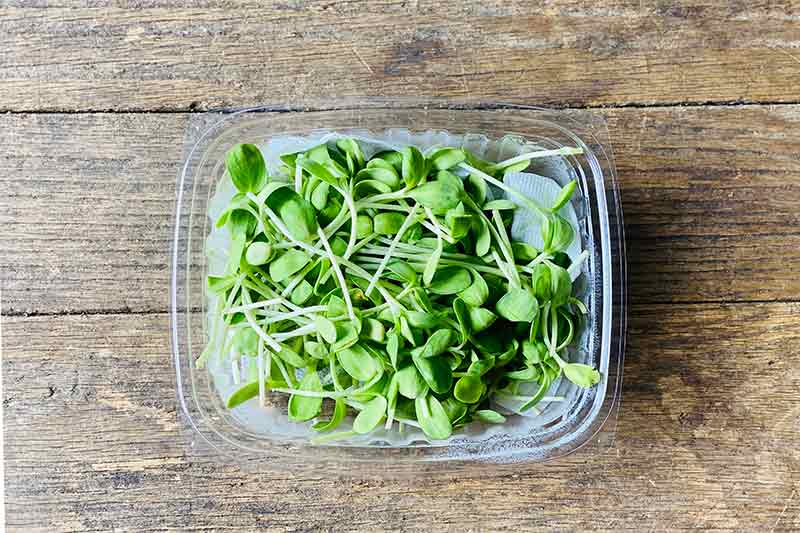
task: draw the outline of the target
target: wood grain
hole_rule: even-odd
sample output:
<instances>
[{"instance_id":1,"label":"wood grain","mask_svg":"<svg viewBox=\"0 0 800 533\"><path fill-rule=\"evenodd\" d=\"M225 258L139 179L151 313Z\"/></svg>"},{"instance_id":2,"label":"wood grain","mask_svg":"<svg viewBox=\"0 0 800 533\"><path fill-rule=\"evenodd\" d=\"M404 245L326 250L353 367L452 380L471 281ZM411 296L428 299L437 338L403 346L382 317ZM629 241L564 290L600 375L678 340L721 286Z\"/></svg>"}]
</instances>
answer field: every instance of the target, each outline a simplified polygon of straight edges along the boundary
<instances>
[{"instance_id":1,"label":"wood grain","mask_svg":"<svg viewBox=\"0 0 800 533\"><path fill-rule=\"evenodd\" d=\"M554 0L535 5L522 1L481 3L380 1L375 3L303 1L296 2L210 1L199 3L162 0L89 3L69 1L10 1L0 14L0 110L182 110L263 104L290 105L342 96L364 95L446 97L472 101L517 101L564 106L594 106L696 102L800 102L799 4L790 0L771 2L654 2L622 1L587 5L573 0Z\"/></svg>"},{"instance_id":2,"label":"wood grain","mask_svg":"<svg viewBox=\"0 0 800 533\"><path fill-rule=\"evenodd\" d=\"M605 109L617 163L626 224L631 298L635 302L800 300L800 283L792 266L800 259L800 180L800 106L752 106L732 108ZM0 196L0 251L0 273L6 314L129 311L166 311L175 189L187 116L178 114L82 115L42 115L0 116L0 183L5 193Z\"/></svg>"},{"instance_id":3,"label":"wood grain","mask_svg":"<svg viewBox=\"0 0 800 533\"><path fill-rule=\"evenodd\" d=\"M3 359L7 522L12 531L233 529L242 531L265 525L277 531L322 530L478 531L535 530L573 531L591 527L601 531L643 530L790 531L800 528L800 458L797 391L800 386L800 303L748 304L673 306L633 306L622 406L614 445L581 452L550 464L503 467L485 465L421 466L415 476L385 481L375 468L321 470L301 460L288 460L287 469L265 464L245 471L218 458L214 452L198 444L192 448L177 417L168 338L168 317L162 314L23 317L4 317L5 355Z\"/></svg>"}]
</instances>

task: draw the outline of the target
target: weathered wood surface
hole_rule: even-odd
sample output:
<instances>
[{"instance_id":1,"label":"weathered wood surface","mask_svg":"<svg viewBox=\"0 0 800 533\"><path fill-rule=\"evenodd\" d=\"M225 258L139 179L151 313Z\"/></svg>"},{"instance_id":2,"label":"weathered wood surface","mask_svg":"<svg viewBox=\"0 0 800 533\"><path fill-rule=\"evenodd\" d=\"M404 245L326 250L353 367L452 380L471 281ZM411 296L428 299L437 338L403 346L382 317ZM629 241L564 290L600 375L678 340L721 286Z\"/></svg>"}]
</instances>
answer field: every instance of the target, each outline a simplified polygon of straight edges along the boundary
<instances>
[{"instance_id":1,"label":"weathered wood surface","mask_svg":"<svg viewBox=\"0 0 800 533\"><path fill-rule=\"evenodd\" d=\"M629 249L630 291L633 302L751 301L800 299L800 280L791 265L800 262L800 158L800 106L605 109L618 167ZM178 114L116 115L0 115L0 182L5 193L0 196L0 250L5 312L10 314L109 311L166 311L175 190L187 116Z\"/></svg>"},{"instance_id":2,"label":"weathered wood surface","mask_svg":"<svg viewBox=\"0 0 800 533\"><path fill-rule=\"evenodd\" d=\"M644 2L637 0L590 3L562 0L543 2L378 1L373 3L312 1L289 2L132 0L120 2L80 1L12 0L0 12L0 110L185 110L234 105L283 104L345 95L440 96L477 101L512 100L566 106L703 102L800 102L799 3L791 0L763 2Z\"/></svg>"},{"instance_id":3,"label":"weathered wood surface","mask_svg":"<svg viewBox=\"0 0 800 533\"><path fill-rule=\"evenodd\" d=\"M211 530L397 530L406 531L573 530L632 531L694 530L771 532L800 530L800 282L796 273L800 255L800 4L794 0L717 2L614 0L587 5L576 0L461 2L380 1L374 2L191 0L11 0L0 3L0 111L0 166L0 256L6 516L8 531ZM299 461L240 470L200 444L191 445L177 414L168 335L168 260L176 179L189 110L261 104L324 104L327 97L365 94L455 98L468 103L511 101L567 107L597 107L608 120L626 218L631 308L622 402L615 443L544 465L422 467L415 477L383 480L373 471L337 468L323 472Z\"/></svg>"},{"instance_id":4,"label":"weathered wood surface","mask_svg":"<svg viewBox=\"0 0 800 533\"><path fill-rule=\"evenodd\" d=\"M614 445L593 458L580 453L547 465L423 467L414 478L384 481L368 470L318 471L298 460L289 460L290 472L266 464L251 471L220 463L208 449L190 449L177 421L169 355L168 318L165 314L16 317L5 318L4 392L7 518L9 530L151 530L193 528L248 530L260 525L282 530L341 530L468 531L552 529L568 532L592 527L604 531L635 530L791 531L800 527L800 431L797 391L800 386L800 303L636 306L632 308L623 402Z\"/></svg>"}]
</instances>

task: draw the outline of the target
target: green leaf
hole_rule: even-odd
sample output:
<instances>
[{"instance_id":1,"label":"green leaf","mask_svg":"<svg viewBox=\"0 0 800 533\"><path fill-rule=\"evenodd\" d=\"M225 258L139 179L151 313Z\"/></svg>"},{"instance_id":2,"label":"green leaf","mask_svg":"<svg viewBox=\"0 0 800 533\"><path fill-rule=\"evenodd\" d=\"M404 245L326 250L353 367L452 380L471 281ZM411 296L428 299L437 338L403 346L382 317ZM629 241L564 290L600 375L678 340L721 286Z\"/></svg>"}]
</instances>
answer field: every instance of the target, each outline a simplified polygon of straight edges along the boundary
<instances>
[{"instance_id":1,"label":"green leaf","mask_svg":"<svg viewBox=\"0 0 800 533\"><path fill-rule=\"evenodd\" d=\"M546 264L540 263L534 267L532 278L532 286L535 297L543 302L546 302L550 300L552 296L553 283L550 269Z\"/></svg>"},{"instance_id":2,"label":"green leaf","mask_svg":"<svg viewBox=\"0 0 800 533\"><path fill-rule=\"evenodd\" d=\"M434 312L433 304L426 291L421 287L416 286L410 291L410 295L413 300L415 305L419 308L424 310L427 312Z\"/></svg>"},{"instance_id":3,"label":"green leaf","mask_svg":"<svg viewBox=\"0 0 800 533\"><path fill-rule=\"evenodd\" d=\"M356 324L349 322L340 322L336 324L337 336L337 340L332 346L332 351L337 352L353 346L359 340L359 330Z\"/></svg>"},{"instance_id":4,"label":"green leaf","mask_svg":"<svg viewBox=\"0 0 800 533\"><path fill-rule=\"evenodd\" d=\"M415 365L410 364L397 371L395 378L399 388L399 393L406 398L413 399L424 393L428 386L424 379L417 370Z\"/></svg>"},{"instance_id":5,"label":"green leaf","mask_svg":"<svg viewBox=\"0 0 800 533\"><path fill-rule=\"evenodd\" d=\"M401 279L410 285L417 285L417 273L407 262L399 260L392 260L387 264L387 268Z\"/></svg>"},{"instance_id":6,"label":"green leaf","mask_svg":"<svg viewBox=\"0 0 800 533\"><path fill-rule=\"evenodd\" d=\"M448 210L456 207L461 200L463 189L456 186L454 181L438 179L426 183L417 187L409 192L407 195L423 206L430 208L435 214L445 214Z\"/></svg>"},{"instance_id":7,"label":"green leaf","mask_svg":"<svg viewBox=\"0 0 800 533\"><path fill-rule=\"evenodd\" d=\"M413 243L422 237L422 226L417 222L415 222L407 229L400 241L408 243Z\"/></svg>"},{"instance_id":8,"label":"green leaf","mask_svg":"<svg viewBox=\"0 0 800 533\"><path fill-rule=\"evenodd\" d=\"M359 199L370 196L374 194L384 194L392 191L391 187L381 181L372 179L365 179L356 183L353 189L353 194L354 198Z\"/></svg>"},{"instance_id":9,"label":"green leaf","mask_svg":"<svg viewBox=\"0 0 800 533\"><path fill-rule=\"evenodd\" d=\"M236 279L231 276L218 277L220 276L208 276L207 281L207 285L209 292L220 294L226 291L235 285Z\"/></svg>"},{"instance_id":10,"label":"green leaf","mask_svg":"<svg viewBox=\"0 0 800 533\"><path fill-rule=\"evenodd\" d=\"M572 263L571 259L570 259L569 255L563 252L554 252L551 262L563 268L567 269Z\"/></svg>"},{"instance_id":11,"label":"green leaf","mask_svg":"<svg viewBox=\"0 0 800 533\"><path fill-rule=\"evenodd\" d=\"M397 172L391 164L385 163L379 164L374 164L370 165L365 169L359 171L355 178L357 183L364 181L376 181L382 184L390 191L399 188L401 181Z\"/></svg>"},{"instance_id":12,"label":"green leaf","mask_svg":"<svg viewBox=\"0 0 800 533\"><path fill-rule=\"evenodd\" d=\"M481 376L485 374L495 366L495 358L492 354L487 355L485 359L478 359L474 352L473 352L472 356L473 358L472 362L468 368L467 373L470 374Z\"/></svg>"},{"instance_id":13,"label":"green leaf","mask_svg":"<svg viewBox=\"0 0 800 533\"><path fill-rule=\"evenodd\" d=\"M321 181L314 189L311 195L311 203L317 210L322 211L327 204L331 185L327 182Z\"/></svg>"},{"instance_id":14,"label":"green leaf","mask_svg":"<svg viewBox=\"0 0 800 533\"><path fill-rule=\"evenodd\" d=\"M249 265L259 266L267 263L272 258L273 250L270 244L266 242L257 241L250 244L247 248L245 259Z\"/></svg>"},{"instance_id":15,"label":"green leaf","mask_svg":"<svg viewBox=\"0 0 800 533\"><path fill-rule=\"evenodd\" d=\"M551 301L554 308L566 304L571 296L572 292L572 283L571 278L567 270L556 265L550 265L551 281Z\"/></svg>"},{"instance_id":16,"label":"green leaf","mask_svg":"<svg viewBox=\"0 0 800 533\"><path fill-rule=\"evenodd\" d=\"M545 376L540 376L540 384L539 388L535 394L524 404L519 408L519 412L524 412L528 410L541 401L542 398L546 393L549 388L552 381L551 379Z\"/></svg>"},{"instance_id":17,"label":"green leaf","mask_svg":"<svg viewBox=\"0 0 800 533\"><path fill-rule=\"evenodd\" d=\"M387 407L387 400L382 396L376 396L365 404L364 407L355 418L353 424L353 429L356 433L363 434L369 433L376 428L386 413Z\"/></svg>"},{"instance_id":18,"label":"green leaf","mask_svg":"<svg viewBox=\"0 0 800 533\"><path fill-rule=\"evenodd\" d=\"M512 380L521 381L533 381L539 378L540 374L536 367L527 367L521 370L509 372L505 373L505 377Z\"/></svg>"},{"instance_id":19,"label":"green leaf","mask_svg":"<svg viewBox=\"0 0 800 533\"><path fill-rule=\"evenodd\" d=\"M317 231L317 222L315 210L312 205L296 192L288 187L279 187L270 193L265 200L265 204L278 215L294 238L301 241L306 240Z\"/></svg>"},{"instance_id":20,"label":"green leaf","mask_svg":"<svg viewBox=\"0 0 800 533\"><path fill-rule=\"evenodd\" d=\"M489 310L481 307L473 307L469 309L470 316L471 328L474 333L478 333L490 327L494 323L497 318L497 316Z\"/></svg>"},{"instance_id":21,"label":"green leaf","mask_svg":"<svg viewBox=\"0 0 800 533\"><path fill-rule=\"evenodd\" d=\"M466 156L463 150L449 147L437 149L428 156L428 159L436 170L446 170L454 167L465 160Z\"/></svg>"},{"instance_id":22,"label":"green leaf","mask_svg":"<svg viewBox=\"0 0 800 533\"><path fill-rule=\"evenodd\" d=\"M416 418L426 436L434 440L440 440L447 439L452 433L452 425L446 412L437 398L431 395L421 396L416 398L415 403Z\"/></svg>"},{"instance_id":23,"label":"green leaf","mask_svg":"<svg viewBox=\"0 0 800 533\"><path fill-rule=\"evenodd\" d=\"M515 164L507 166L502 169L502 174L505 175L511 173L518 172L522 172L527 169L530 164L530 160L526 160Z\"/></svg>"},{"instance_id":24,"label":"green leaf","mask_svg":"<svg viewBox=\"0 0 800 533\"><path fill-rule=\"evenodd\" d=\"M518 208L517 204L507 199L498 199L486 203L482 207L483 210L512 210Z\"/></svg>"},{"instance_id":25,"label":"green leaf","mask_svg":"<svg viewBox=\"0 0 800 533\"><path fill-rule=\"evenodd\" d=\"M392 328L387 334L387 352L390 358L391 363L394 368L397 369L398 361L398 356L400 345L400 339L396 332Z\"/></svg>"},{"instance_id":26,"label":"green leaf","mask_svg":"<svg viewBox=\"0 0 800 533\"><path fill-rule=\"evenodd\" d=\"M237 389L228 399L226 405L229 410L259 395L259 385L258 380L244 385Z\"/></svg>"},{"instance_id":27,"label":"green leaf","mask_svg":"<svg viewBox=\"0 0 800 533\"><path fill-rule=\"evenodd\" d=\"M365 348L358 344L356 344L348 348L339 351L337 354L340 364L347 373L356 380L365 382L370 380L380 371L379 364L369 353Z\"/></svg>"},{"instance_id":28,"label":"green leaf","mask_svg":"<svg viewBox=\"0 0 800 533\"><path fill-rule=\"evenodd\" d=\"M498 314L508 320L515 322L531 322L536 319L539 311L537 299L530 290L519 288L512 288L498 301L495 307Z\"/></svg>"},{"instance_id":29,"label":"green leaf","mask_svg":"<svg viewBox=\"0 0 800 533\"><path fill-rule=\"evenodd\" d=\"M303 345L304 352L308 355L316 359L321 360L326 360L328 357L328 353L324 345L318 342L306 340Z\"/></svg>"},{"instance_id":30,"label":"green leaf","mask_svg":"<svg viewBox=\"0 0 800 533\"><path fill-rule=\"evenodd\" d=\"M305 280L302 280L292 291L290 297L290 301L294 304L299 306L304 304L313 294L313 286Z\"/></svg>"},{"instance_id":31,"label":"green leaf","mask_svg":"<svg viewBox=\"0 0 800 533\"><path fill-rule=\"evenodd\" d=\"M463 202L459 202L459 204L454 208L447 211L445 218L450 234L454 239L459 240L467 236L472 226L472 215L467 213Z\"/></svg>"},{"instance_id":32,"label":"green leaf","mask_svg":"<svg viewBox=\"0 0 800 533\"><path fill-rule=\"evenodd\" d=\"M309 420L315 417L320 413L322 404L322 398L318 397L311 397L294 394L289 398L288 409L288 420L300 422ZM308 369L299 384L297 389L312 392L322 392L323 390L317 371Z\"/></svg>"},{"instance_id":33,"label":"green leaf","mask_svg":"<svg viewBox=\"0 0 800 533\"><path fill-rule=\"evenodd\" d=\"M298 156L296 161L308 174L332 185L338 185L341 178L347 177L344 172L340 172L332 165L325 165L303 155Z\"/></svg>"},{"instance_id":34,"label":"green leaf","mask_svg":"<svg viewBox=\"0 0 800 533\"><path fill-rule=\"evenodd\" d=\"M486 391L486 386L479 376L469 374L460 378L457 382L454 389L454 397L459 401L466 404L472 404L478 402Z\"/></svg>"},{"instance_id":35,"label":"green leaf","mask_svg":"<svg viewBox=\"0 0 800 533\"><path fill-rule=\"evenodd\" d=\"M282 344L281 349L278 353L274 354L280 359L286 363L296 368L302 368L306 365L306 361L296 352L287 346Z\"/></svg>"},{"instance_id":36,"label":"green leaf","mask_svg":"<svg viewBox=\"0 0 800 533\"><path fill-rule=\"evenodd\" d=\"M551 222L552 234L550 244L550 246L545 249L552 252L559 251L567 249L574 239L575 235L574 230L570 222L560 215L556 214L552 216Z\"/></svg>"},{"instance_id":37,"label":"green leaf","mask_svg":"<svg viewBox=\"0 0 800 533\"><path fill-rule=\"evenodd\" d=\"M488 224L483 217L473 217L473 221L472 230L475 236L475 254L480 257L482 257L489 253L491 246L491 235Z\"/></svg>"},{"instance_id":38,"label":"green leaf","mask_svg":"<svg viewBox=\"0 0 800 533\"><path fill-rule=\"evenodd\" d=\"M516 339L512 339L510 344L505 348L503 352L499 354L496 358L496 362L497 366L502 366L508 363L515 358L519 349L519 344Z\"/></svg>"},{"instance_id":39,"label":"green leaf","mask_svg":"<svg viewBox=\"0 0 800 533\"><path fill-rule=\"evenodd\" d=\"M439 329L430 336L423 347L421 355L423 357L428 358L437 356L447 351L451 345L452 331L448 329Z\"/></svg>"},{"instance_id":40,"label":"green leaf","mask_svg":"<svg viewBox=\"0 0 800 533\"><path fill-rule=\"evenodd\" d=\"M357 216L356 223L356 236L358 239L362 239L372 234L373 232L373 221L371 217L367 215L362 214Z\"/></svg>"},{"instance_id":41,"label":"green leaf","mask_svg":"<svg viewBox=\"0 0 800 533\"><path fill-rule=\"evenodd\" d=\"M242 328L237 330L236 330L231 341L231 349L237 353L243 355L255 355L258 349L259 337L255 331L249 328Z\"/></svg>"},{"instance_id":42,"label":"green leaf","mask_svg":"<svg viewBox=\"0 0 800 533\"><path fill-rule=\"evenodd\" d=\"M472 278L472 284L458 294L461 299L470 306L479 307L485 303L489 295L489 288L486 282L483 278L477 271L471 270Z\"/></svg>"},{"instance_id":43,"label":"green leaf","mask_svg":"<svg viewBox=\"0 0 800 533\"><path fill-rule=\"evenodd\" d=\"M334 318L346 315L348 311L344 300L337 295L342 293L340 291L337 287L338 294L333 293L328 296L326 300L322 300L327 306L326 314L328 318Z\"/></svg>"},{"instance_id":44,"label":"green leaf","mask_svg":"<svg viewBox=\"0 0 800 533\"><path fill-rule=\"evenodd\" d=\"M383 151L376 154L374 156L366 166L377 165L379 161L383 161L391 165L399 172L401 171L403 162L403 155L398 151L391 150L387 151Z\"/></svg>"},{"instance_id":45,"label":"green leaf","mask_svg":"<svg viewBox=\"0 0 800 533\"><path fill-rule=\"evenodd\" d=\"M543 247L545 251L551 250L553 236L554 226L553 222L551 217L545 217L540 228L540 233L543 243Z\"/></svg>"},{"instance_id":46,"label":"green leaf","mask_svg":"<svg viewBox=\"0 0 800 533\"><path fill-rule=\"evenodd\" d=\"M467 178L465 186L466 192L478 206L482 206L486 200L488 190L488 186L483 178L474 174L470 174ZM480 170L483 170L480 165L473 160L468 155L467 159L469 165Z\"/></svg>"},{"instance_id":47,"label":"green leaf","mask_svg":"<svg viewBox=\"0 0 800 533\"><path fill-rule=\"evenodd\" d=\"M256 194L265 186L267 182L265 161L259 149L255 145L249 144L239 144L229 151L226 158L226 168L235 187L242 193L251 192Z\"/></svg>"},{"instance_id":48,"label":"green leaf","mask_svg":"<svg viewBox=\"0 0 800 533\"><path fill-rule=\"evenodd\" d=\"M561 189L556 199L551 208L552 211L557 211L563 207L571 198L577 186L577 180L571 181Z\"/></svg>"},{"instance_id":49,"label":"green leaf","mask_svg":"<svg viewBox=\"0 0 800 533\"><path fill-rule=\"evenodd\" d=\"M529 244L521 242L512 242L512 253L515 259L519 261L526 262L534 260L539 254L539 250Z\"/></svg>"},{"instance_id":50,"label":"green leaf","mask_svg":"<svg viewBox=\"0 0 800 533\"><path fill-rule=\"evenodd\" d=\"M431 283L438 267L443 250L442 240L439 236L437 247L429 258L427 263L423 272L423 281L424 285L429 286Z\"/></svg>"},{"instance_id":51,"label":"green leaf","mask_svg":"<svg viewBox=\"0 0 800 533\"><path fill-rule=\"evenodd\" d=\"M412 357L413 362L420 374L434 393L443 394L448 392L452 384L452 371L447 361L442 357L422 357L418 355Z\"/></svg>"},{"instance_id":52,"label":"green leaf","mask_svg":"<svg viewBox=\"0 0 800 533\"><path fill-rule=\"evenodd\" d=\"M547 349L543 342L539 341L532 342L529 340L523 340L522 346L523 354L527 364L531 365L540 363L547 357Z\"/></svg>"},{"instance_id":53,"label":"green leaf","mask_svg":"<svg viewBox=\"0 0 800 533\"><path fill-rule=\"evenodd\" d=\"M478 410L474 412L473 417L477 420L485 423L496 424L501 424L505 422L506 418L502 415L492 410Z\"/></svg>"},{"instance_id":54,"label":"green leaf","mask_svg":"<svg viewBox=\"0 0 800 533\"><path fill-rule=\"evenodd\" d=\"M467 414L467 405L464 404L452 397L449 397L440 403L447 414L448 418L452 424L454 424L461 420Z\"/></svg>"},{"instance_id":55,"label":"green leaf","mask_svg":"<svg viewBox=\"0 0 800 533\"><path fill-rule=\"evenodd\" d=\"M312 425L312 429L322 432L327 431L331 431L340 425L346 414L346 404L343 398L336 398L334 409L331 419L327 421L320 421Z\"/></svg>"},{"instance_id":56,"label":"green leaf","mask_svg":"<svg viewBox=\"0 0 800 533\"><path fill-rule=\"evenodd\" d=\"M353 175L364 166L364 155L357 141L351 138L341 138L336 141L336 146L344 152L347 158L350 174Z\"/></svg>"},{"instance_id":57,"label":"green leaf","mask_svg":"<svg viewBox=\"0 0 800 533\"><path fill-rule=\"evenodd\" d=\"M561 366L564 375L573 383L584 388L589 388L598 383L601 377L600 373L595 369L588 365L577 363L567 363Z\"/></svg>"},{"instance_id":58,"label":"green leaf","mask_svg":"<svg viewBox=\"0 0 800 533\"><path fill-rule=\"evenodd\" d=\"M472 278L469 271L465 268L456 266L449 266L441 269L434 275L428 289L432 293L442 295L456 294L468 288L472 282Z\"/></svg>"},{"instance_id":59,"label":"green leaf","mask_svg":"<svg viewBox=\"0 0 800 533\"><path fill-rule=\"evenodd\" d=\"M310 256L304 251L297 249L289 249L269 264L269 273L270 277L274 282L279 283L287 279L307 265L310 260Z\"/></svg>"},{"instance_id":60,"label":"green leaf","mask_svg":"<svg viewBox=\"0 0 800 533\"><path fill-rule=\"evenodd\" d=\"M364 322L362 327L361 336L375 342L383 343L385 339L386 331L383 323L378 320L370 318L367 318Z\"/></svg>"},{"instance_id":61,"label":"green leaf","mask_svg":"<svg viewBox=\"0 0 800 533\"><path fill-rule=\"evenodd\" d=\"M411 146L407 146L400 152L402 156L402 176L407 188L414 188L427 174L427 163L422 153L415 147Z\"/></svg>"},{"instance_id":62,"label":"green leaf","mask_svg":"<svg viewBox=\"0 0 800 533\"><path fill-rule=\"evenodd\" d=\"M419 311L406 311L405 314L410 326L414 328L431 329L437 326L441 322L441 318L438 314L429 312Z\"/></svg>"},{"instance_id":63,"label":"green leaf","mask_svg":"<svg viewBox=\"0 0 800 533\"><path fill-rule=\"evenodd\" d=\"M314 319L314 323L317 331L325 341L331 344L335 343L337 340L337 333L335 324L327 318L320 316L316 316Z\"/></svg>"},{"instance_id":64,"label":"green leaf","mask_svg":"<svg viewBox=\"0 0 800 533\"><path fill-rule=\"evenodd\" d=\"M406 317L401 315L399 319L399 329L401 334L412 346L416 346L417 340L410 326Z\"/></svg>"},{"instance_id":65,"label":"green leaf","mask_svg":"<svg viewBox=\"0 0 800 533\"><path fill-rule=\"evenodd\" d=\"M397 234L406 219L406 215L395 212L391 212L387 213L379 213L374 217L373 222L374 232L383 235L387 235L391 236Z\"/></svg>"},{"instance_id":66,"label":"green leaf","mask_svg":"<svg viewBox=\"0 0 800 533\"><path fill-rule=\"evenodd\" d=\"M465 341L470 337L472 333L470 316L469 315L469 307L460 297L453 300L453 308L456 319L460 327L462 340Z\"/></svg>"}]
</instances>

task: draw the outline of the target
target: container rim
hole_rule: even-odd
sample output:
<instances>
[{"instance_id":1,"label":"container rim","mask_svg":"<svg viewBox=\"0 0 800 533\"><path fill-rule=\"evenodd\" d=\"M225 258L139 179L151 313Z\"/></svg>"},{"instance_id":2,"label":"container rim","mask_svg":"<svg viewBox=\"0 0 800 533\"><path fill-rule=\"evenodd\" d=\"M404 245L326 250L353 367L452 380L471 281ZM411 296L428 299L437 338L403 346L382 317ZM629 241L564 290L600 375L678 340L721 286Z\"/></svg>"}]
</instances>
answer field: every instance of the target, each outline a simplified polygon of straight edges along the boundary
<instances>
[{"instance_id":1,"label":"container rim","mask_svg":"<svg viewBox=\"0 0 800 533\"><path fill-rule=\"evenodd\" d=\"M468 111L472 112L514 110L550 115L558 114L559 124L536 117L531 118L559 130L584 149L592 177L605 186L596 188L598 216L606 222L613 216L614 224L600 224L600 247L603 281L600 353L612 353L612 334L616 328L617 354L613 375L609 374L602 382L604 394L596 393L600 401L594 401L591 416L587 416L574 430L580 441L536 461L551 460L572 452L590 443L617 407L621 388L624 355L627 303L624 233L614 166L610 148L589 132L591 147L580 136L561 124L569 123L578 129L587 127L574 117L579 114L592 127L599 127L607 131L605 120L596 114L585 110L569 110L571 117L563 110L513 103L497 103L479 104L440 99L390 98L375 97L366 99L344 98L332 102L313 101L291 106L259 106L235 109L210 110L199 114L219 118L204 130L186 153L178 178L175 212L175 224L171 254L170 311L173 364L176 374L176 391L182 414L194 431L215 448L221 449L198 423L186 397L181 359L180 312L190 313L188 306L180 307L182 217L185 206L185 183L194 157L208 139L240 116L262 113L280 113L372 110L376 109ZM526 449L509 450L506 454L471 452L462 448L477 443L456 443L428 446L425 449L456 448L463 452L457 459L476 460L500 460L525 453ZM449 453L420 457L400 458L415 462L454 459ZM356 446L314 447L341 450L357 448L376 451L381 446ZM232 442L214 428L209 428L237 449L249 449L240 444ZM613 259L611 243L617 245L617 257ZM564 443L553 443L553 447L564 448ZM503 440L519 440L511 435ZM263 454L264 449L250 449Z\"/></svg>"}]
</instances>

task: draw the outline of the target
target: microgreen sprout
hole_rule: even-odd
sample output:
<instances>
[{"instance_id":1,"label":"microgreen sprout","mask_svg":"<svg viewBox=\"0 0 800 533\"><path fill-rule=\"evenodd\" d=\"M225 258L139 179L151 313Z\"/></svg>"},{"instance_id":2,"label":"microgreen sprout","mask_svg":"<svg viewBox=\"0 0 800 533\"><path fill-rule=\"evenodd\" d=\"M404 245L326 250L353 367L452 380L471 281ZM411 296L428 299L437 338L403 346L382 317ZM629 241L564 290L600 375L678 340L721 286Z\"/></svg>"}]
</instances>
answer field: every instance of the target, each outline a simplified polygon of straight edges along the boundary
<instances>
[{"instance_id":1,"label":"microgreen sprout","mask_svg":"<svg viewBox=\"0 0 800 533\"><path fill-rule=\"evenodd\" d=\"M283 172L269 176L261 149L248 143L232 148L226 159L226 170L237 193L214 223L230 233L225 272L208 277L208 295L212 298L210 340L196 364L201 367L215 354L225 363L238 387L226 400L230 409L252 400L265 407L270 395L287 395L289 420L306 424L322 434L311 442L324 443L382 431L421 430L430 440L443 440L469 423L502 424L510 414L538 413L536 403L565 401L564 397L546 396L549 388L561 375L580 387L593 387L602 377L592 366L568 361L588 308L573 292L572 282L590 255L585 250L572 260L564 251L576 240L573 227L561 212L579 188L577 182L566 183L550 206L503 183L505 173L524 170L534 158L579 156L581 148L530 151L500 162L485 162L461 147L439 147L423 152L412 145L367 156L359 140L340 136L303 152L282 155ZM512 239L510 228L516 209L534 212L541 222L543 250ZM492 407L495 396L523 403L517 410L498 412ZM491 199L490 187L501 189L507 197ZM518 386L533 383L522 395Z\"/></svg>"}]
</instances>

